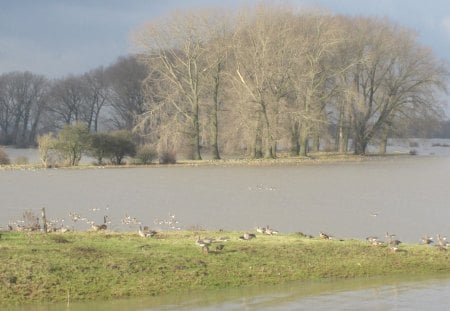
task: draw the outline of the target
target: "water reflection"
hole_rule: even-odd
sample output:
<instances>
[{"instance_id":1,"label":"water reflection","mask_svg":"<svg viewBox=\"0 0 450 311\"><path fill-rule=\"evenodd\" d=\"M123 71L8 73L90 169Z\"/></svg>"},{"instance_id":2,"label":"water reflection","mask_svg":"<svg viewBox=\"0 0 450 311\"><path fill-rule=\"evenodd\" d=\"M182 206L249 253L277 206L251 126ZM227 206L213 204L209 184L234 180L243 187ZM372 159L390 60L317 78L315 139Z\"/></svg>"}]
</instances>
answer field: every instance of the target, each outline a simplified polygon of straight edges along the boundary
<instances>
[{"instance_id":1,"label":"water reflection","mask_svg":"<svg viewBox=\"0 0 450 311\"><path fill-rule=\"evenodd\" d=\"M198 291L180 295L121 300L80 303L43 305L26 306L10 308L9 311L81 311L85 310L108 311L197 310L207 311L218 310L340 310L450 310L450 302L448 295L450 288L450 274L443 277L429 278L412 277L380 278L345 280L329 280L313 282L298 282L281 285L208 291Z\"/></svg>"}]
</instances>

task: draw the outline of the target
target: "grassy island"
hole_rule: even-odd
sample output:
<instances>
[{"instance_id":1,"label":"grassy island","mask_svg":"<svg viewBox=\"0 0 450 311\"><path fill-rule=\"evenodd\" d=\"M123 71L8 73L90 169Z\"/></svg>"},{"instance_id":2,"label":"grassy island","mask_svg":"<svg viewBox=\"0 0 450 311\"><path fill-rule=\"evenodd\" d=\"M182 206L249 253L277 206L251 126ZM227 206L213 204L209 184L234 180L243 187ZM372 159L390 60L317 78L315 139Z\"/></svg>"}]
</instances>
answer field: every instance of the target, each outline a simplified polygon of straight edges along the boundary
<instances>
[{"instance_id":1,"label":"grassy island","mask_svg":"<svg viewBox=\"0 0 450 311\"><path fill-rule=\"evenodd\" d=\"M427 245L402 244L395 252L384 245L373 246L365 241L352 240L340 241L306 237L300 234L258 235L252 240L239 240L240 232L180 231L161 232L152 237L143 238L136 233L121 233L103 231L95 232L40 233L36 232L2 232L0 239L0 305L42 302L73 301L145 296L182 292L195 289L215 289L277 283L299 280L315 280L327 278L348 278L411 274L420 275L450 272L450 261L445 250ZM203 239L207 237L222 240L209 245L209 253L196 243L199 238Z\"/></svg>"}]
</instances>

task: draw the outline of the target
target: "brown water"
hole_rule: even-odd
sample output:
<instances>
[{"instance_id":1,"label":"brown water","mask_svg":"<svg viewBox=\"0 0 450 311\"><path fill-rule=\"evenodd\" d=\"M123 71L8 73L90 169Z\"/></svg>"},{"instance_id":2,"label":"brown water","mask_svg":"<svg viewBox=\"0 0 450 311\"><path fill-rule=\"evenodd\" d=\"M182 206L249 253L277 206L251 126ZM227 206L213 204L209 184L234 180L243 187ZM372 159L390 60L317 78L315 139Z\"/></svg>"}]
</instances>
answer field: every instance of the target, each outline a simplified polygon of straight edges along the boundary
<instances>
[{"instance_id":1,"label":"brown water","mask_svg":"<svg viewBox=\"0 0 450 311\"><path fill-rule=\"evenodd\" d=\"M112 230L136 230L136 226L122 225L121 220L127 214L154 228L168 229L161 221L174 214L182 229L198 226L208 229L251 230L256 226L268 224L282 232L300 231L316 235L322 230L338 237L363 238L369 235L384 236L386 231L396 233L399 239L416 243L422 235L448 235L450 230L450 157L428 156L422 157L391 158L358 163L345 163L302 166L254 167L169 167L126 169L77 169L0 171L0 226L6 227L7 223L21 218L22 213L29 209L37 213L44 206L49 218L65 218L66 225L73 226L67 213L76 212L99 223L105 214L110 216ZM450 310L450 278L443 279L421 280L416 279L332 281L313 283L302 283L260 288L192 293L180 296L80 304L20 307L10 310L110 310L318 310ZM74 225L79 229L88 227L78 222Z\"/></svg>"},{"instance_id":2,"label":"brown water","mask_svg":"<svg viewBox=\"0 0 450 311\"><path fill-rule=\"evenodd\" d=\"M386 232L395 233L400 240L417 243L422 235L448 234L450 227L450 157L400 157L357 163L345 163L301 166L250 167L173 167L118 169L65 169L0 171L0 226L6 227L8 222L20 219L24 211L30 209L38 213L41 207L46 207L48 218L65 218L65 225L74 225L68 216L69 212L76 212L98 223L102 222L104 214L110 216L112 230L135 230L137 226L124 226L121 222L125 215L131 216L156 229L168 229L160 220L168 220L174 214L179 222L176 226L185 229L195 226L207 229L242 230L251 230L256 226L270 225L282 232L302 232L315 235L323 231L340 238L364 238L369 235L384 237ZM87 228L86 224L77 221L76 228Z\"/></svg>"},{"instance_id":3,"label":"brown water","mask_svg":"<svg viewBox=\"0 0 450 311\"><path fill-rule=\"evenodd\" d=\"M168 296L121 300L105 301L97 301L81 303L64 303L47 305L43 304L30 306L10 307L7 311L57 311L61 310L74 311L94 310L99 311L131 311L170 310L200 310L204 311L221 310L352 310L406 310L419 310L436 311L449 310L450 306L449 296L450 290L450 274L444 277L424 278L415 277L391 278L387 277L381 278L346 280L330 280L314 282L297 282L268 287L257 287L236 289L194 292L173 296Z\"/></svg>"}]
</instances>

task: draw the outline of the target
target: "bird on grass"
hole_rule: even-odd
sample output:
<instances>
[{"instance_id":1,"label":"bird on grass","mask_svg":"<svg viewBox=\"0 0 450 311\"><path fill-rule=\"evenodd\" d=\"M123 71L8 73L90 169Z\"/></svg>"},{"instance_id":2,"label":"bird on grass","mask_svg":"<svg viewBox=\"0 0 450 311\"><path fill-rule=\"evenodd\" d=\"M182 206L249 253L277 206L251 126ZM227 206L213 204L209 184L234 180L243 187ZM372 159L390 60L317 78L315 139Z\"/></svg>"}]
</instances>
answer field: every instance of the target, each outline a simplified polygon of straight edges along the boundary
<instances>
[{"instance_id":1,"label":"bird on grass","mask_svg":"<svg viewBox=\"0 0 450 311\"><path fill-rule=\"evenodd\" d=\"M320 232L319 237L322 239L331 239L331 236L330 235L323 232Z\"/></svg>"},{"instance_id":2,"label":"bird on grass","mask_svg":"<svg viewBox=\"0 0 450 311\"><path fill-rule=\"evenodd\" d=\"M142 226L139 226L139 228L138 232L139 236L146 238L148 237L152 237L157 234L157 232L153 230L149 230L149 229L146 225L143 229Z\"/></svg>"},{"instance_id":3,"label":"bird on grass","mask_svg":"<svg viewBox=\"0 0 450 311\"><path fill-rule=\"evenodd\" d=\"M379 246L383 244L383 242L382 242L377 238L379 237L369 236L371 237L367 237L366 239L371 245L375 246Z\"/></svg>"},{"instance_id":4,"label":"bird on grass","mask_svg":"<svg viewBox=\"0 0 450 311\"><path fill-rule=\"evenodd\" d=\"M257 237L256 236L256 235L251 233L244 233L243 235L238 238L241 240L250 240Z\"/></svg>"},{"instance_id":5,"label":"bird on grass","mask_svg":"<svg viewBox=\"0 0 450 311\"><path fill-rule=\"evenodd\" d=\"M424 235L421 239L421 243L423 244L427 244L428 245L434 243L433 238L427 235L425 237Z\"/></svg>"},{"instance_id":6,"label":"bird on grass","mask_svg":"<svg viewBox=\"0 0 450 311\"><path fill-rule=\"evenodd\" d=\"M95 231L99 231L108 229L107 228L108 216L105 215L104 218L104 223L100 225L98 224L92 224L92 229Z\"/></svg>"}]
</instances>

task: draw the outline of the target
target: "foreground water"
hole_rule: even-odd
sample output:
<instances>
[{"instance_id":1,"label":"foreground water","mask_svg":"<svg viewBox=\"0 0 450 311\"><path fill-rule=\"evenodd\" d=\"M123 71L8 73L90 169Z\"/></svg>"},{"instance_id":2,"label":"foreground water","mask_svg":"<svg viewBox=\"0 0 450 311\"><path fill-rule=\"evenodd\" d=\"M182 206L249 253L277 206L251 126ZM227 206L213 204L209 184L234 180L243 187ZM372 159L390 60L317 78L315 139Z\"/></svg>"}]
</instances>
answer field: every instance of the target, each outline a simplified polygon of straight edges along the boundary
<instances>
[{"instance_id":1,"label":"foreground water","mask_svg":"<svg viewBox=\"0 0 450 311\"><path fill-rule=\"evenodd\" d=\"M81 303L64 303L47 305L43 304L30 306L10 307L7 311L57 311L61 310L74 311L90 310L105 311L115 311L186 310L200 310L204 311L221 310L375 310L383 311L388 310L449 310L450 302L448 294L450 290L450 274L444 277L423 279L416 277L408 277L392 279L388 277L382 278L364 279L337 281L330 280L315 282L292 283L269 287L250 288L202 292L192 292L180 295L109 301L97 301Z\"/></svg>"}]
</instances>

